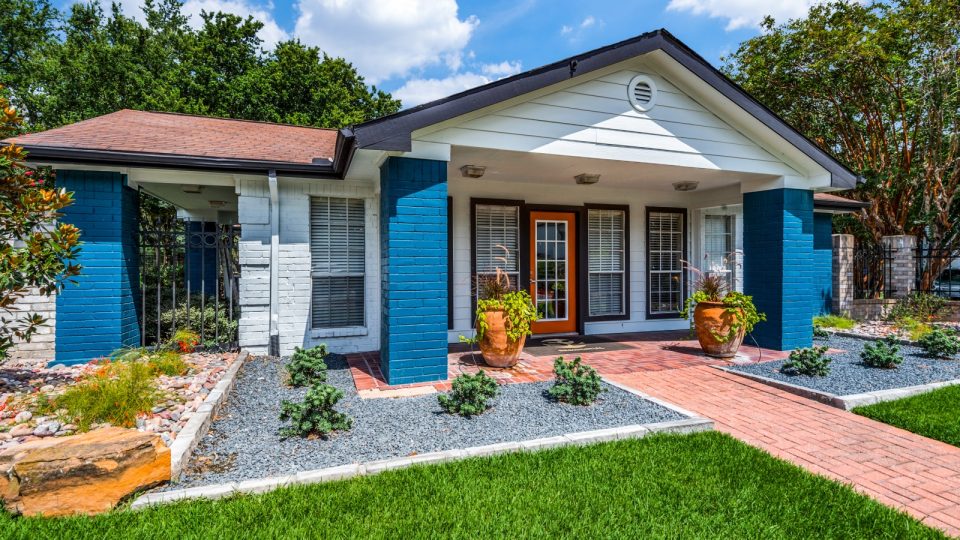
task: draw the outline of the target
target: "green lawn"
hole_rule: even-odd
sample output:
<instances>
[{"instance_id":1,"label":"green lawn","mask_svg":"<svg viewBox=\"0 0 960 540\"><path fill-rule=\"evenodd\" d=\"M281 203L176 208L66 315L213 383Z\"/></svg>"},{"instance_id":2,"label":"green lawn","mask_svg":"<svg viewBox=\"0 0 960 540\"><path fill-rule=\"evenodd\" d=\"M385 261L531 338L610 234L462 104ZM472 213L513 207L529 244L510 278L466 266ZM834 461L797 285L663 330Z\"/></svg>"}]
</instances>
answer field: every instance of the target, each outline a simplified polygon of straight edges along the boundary
<instances>
[{"instance_id":1,"label":"green lawn","mask_svg":"<svg viewBox=\"0 0 960 540\"><path fill-rule=\"evenodd\" d=\"M941 534L840 484L813 475L717 432L686 436L660 436L579 448L575 447L406 469L329 484L290 488L263 495L204 502L187 502L135 512L121 511L99 517L42 520L0 518L1 538L318 538L554 538L561 537L694 538L943 538Z\"/></svg>"},{"instance_id":2,"label":"green lawn","mask_svg":"<svg viewBox=\"0 0 960 540\"><path fill-rule=\"evenodd\" d=\"M856 408L852 412L931 438L939 440L960 447L960 386L951 386L907 398Z\"/></svg>"}]
</instances>

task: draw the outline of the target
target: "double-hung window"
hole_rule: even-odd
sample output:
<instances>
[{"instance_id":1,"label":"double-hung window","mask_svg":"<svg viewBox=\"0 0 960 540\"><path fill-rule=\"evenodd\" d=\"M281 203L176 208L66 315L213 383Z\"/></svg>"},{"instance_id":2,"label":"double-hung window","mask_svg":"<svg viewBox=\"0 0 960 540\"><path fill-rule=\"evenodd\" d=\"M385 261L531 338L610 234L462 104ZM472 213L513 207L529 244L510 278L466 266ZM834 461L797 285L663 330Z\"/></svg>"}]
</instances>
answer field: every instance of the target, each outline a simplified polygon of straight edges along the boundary
<instances>
[{"instance_id":1,"label":"double-hung window","mask_svg":"<svg viewBox=\"0 0 960 540\"><path fill-rule=\"evenodd\" d=\"M495 276L498 268L510 279L511 286L514 290L519 287L520 208L516 206L477 204L475 208L475 267L474 271L477 281L474 285L475 290L481 280Z\"/></svg>"},{"instance_id":2,"label":"double-hung window","mask_svg":"<svg viewBox=\"0 0 960 540\"><path fill-rule=\"evenodd\" d=\"M735 232L734 228L735 216L731 215L704 215L704 268L700 269L711 274L720 275L724 277L730 290L734 290L736 265L735 240Z\"/></svg>"},{"instance_id":3,"label":"double-hung window","mask_svg":"<svg viewBox=\"0 0 960 540\"><path fill-rule=\"evenodd\" d=\"M626 211L622 210L600 209L588 209L587 214L588 236L588 300L590 317L608 317L624 315L626 308L625 292L626 288L625 241Z\"/></svg>"},{"instance_id":4,"label":"double-hung window","mask_svg":"<svg viewBox=\"0 0 960 540\"><path fill-rule=\"evenodd\" d=\"M684 301L685 287L685 273L683 267L685 252L686 233L685 228L686 214L684 209L657 209L649 208L647 214L648 316L655 318L678 318Z\"/></svg>"},{"instance_id":5,"label":"double-hung window","mask_svg":"<svg viewBox=\"0 0 960 540\"><path fill-rule=\"evenodd\" d=\"M313 328L328 328L361 327L365 325L364 301L365 281L365 223L364 200L332 197L312 197L310 209L310 236L312 289L311 319Z\"/></svg>"}]
</instances>

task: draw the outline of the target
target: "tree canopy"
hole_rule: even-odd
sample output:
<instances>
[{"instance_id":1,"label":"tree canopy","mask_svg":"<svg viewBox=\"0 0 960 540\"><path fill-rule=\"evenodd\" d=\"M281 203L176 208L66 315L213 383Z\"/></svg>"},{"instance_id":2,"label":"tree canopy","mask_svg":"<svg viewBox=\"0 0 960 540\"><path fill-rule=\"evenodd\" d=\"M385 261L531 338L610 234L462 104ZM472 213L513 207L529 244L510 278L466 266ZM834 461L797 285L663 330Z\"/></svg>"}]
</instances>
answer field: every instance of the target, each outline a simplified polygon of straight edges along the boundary
<instances>
[{"instance_id":1,"label":"tree canopy","mask_svg":"<svg viewBox=\"0 0 960 540\"><path fill-rule=\"evenodd\" d=\"M872 207L841 225L858 233L861 241L876 242L883 235L916 235L928 246L955 253L960 247L960 198L960 135L960 0L892 0L866 4L838 2L812 7L807 17L778 25L768 18L764 23L761 34L742 43L725 61L724 71L745 89L867 180L850 194L854 197L872 203Z\"/></svg>"},{"instance_id":2,"label":"tree canopy","mask_svg":"<svg viewBox=\"0 0 960 540\"><path fill-rule=\"evenodd\" d=\"M66 15L53 8L48 0L0 0L0 83L30 130L47 129L125 108L184 113L339 128L398 111L401 103L389 94L367 84L350 63L295 40L278 43L271 51L264 50L257 34L264 24L250 17L244 18L232 14L203 12L197 29L189 25L179 0L147 0L144 6L145 23L125 16L116 3L105 12L99 3L74 4Z\"/></svg>"}]
</instances>

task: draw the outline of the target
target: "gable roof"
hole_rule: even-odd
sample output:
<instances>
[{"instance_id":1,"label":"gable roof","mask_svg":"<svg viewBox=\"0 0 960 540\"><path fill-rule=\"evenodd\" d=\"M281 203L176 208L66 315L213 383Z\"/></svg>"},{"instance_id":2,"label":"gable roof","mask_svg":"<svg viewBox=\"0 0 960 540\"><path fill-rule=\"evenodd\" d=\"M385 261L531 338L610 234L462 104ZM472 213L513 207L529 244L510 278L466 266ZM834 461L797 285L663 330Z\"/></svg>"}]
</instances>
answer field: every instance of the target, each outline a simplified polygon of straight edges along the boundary
<instances>
[{"instance_id":1,"label":"gable roof","mask_svg":"<svg viewBox=\"0 0 960 540\"><path fill-rule=\"evenodd\" d=\"M325 176L336 175L337 153L345 145L344 135L335 130L253 121L217 118L171 113L148 112L126 109L46 131L18 136L4 141L23 146L32 160L45 160L106 163L121 165L147 165L205 169L223 169L235 171L265 171L273 169L284 172Z\"/></svg>"},{"instance_id":2,"label":"gable roof","mask_svg":"<svg viewBox=\"0 0 960 540\"><path fill-rule=\"evenodd\" d=\"M831 174L831 186L838 188L853 188L861 179L857 175L751 96L665 29L661 29L572 57L384 117L363 123L353 129L357 148L390 151L410 151L412 146L411 136L414 131L487 107L656 50L664 52L797 148Z\"/></svg>"},{"instance_id":3,"label":"gable roof","mask_svg":"<svg viewBox=\"0 0 960 540\"><path fill-rule=\"evenodd\" d=\"M871 207L871 203L842 197L831 193L815 193L813 197L815 210L833 211L835 212L848 213Z\"/></svg>"}]
</instances>

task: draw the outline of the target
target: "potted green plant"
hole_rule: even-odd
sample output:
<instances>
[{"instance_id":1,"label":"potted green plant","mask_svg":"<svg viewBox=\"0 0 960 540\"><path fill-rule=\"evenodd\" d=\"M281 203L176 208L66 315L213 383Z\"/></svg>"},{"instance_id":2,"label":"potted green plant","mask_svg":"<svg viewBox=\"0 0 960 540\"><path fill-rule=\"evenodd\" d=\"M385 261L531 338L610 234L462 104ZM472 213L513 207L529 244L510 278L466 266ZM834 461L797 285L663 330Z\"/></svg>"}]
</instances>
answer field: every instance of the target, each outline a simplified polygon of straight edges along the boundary
<instances>
[{"instance_id":1,"label":"potted green plant","mask_svg":"<svg viewBox=\"0 0 960 540\"><path fill-rule=\"evenodd\" d=\"M478 297L476 315L476 334L474 340L477 344L486 363L493 367L513 367L518 361L527 336L531 335L531 323L537 320L537 314L529 293L525 290L513 290L509 277L498 268L495 276L478 279Z\"/></svg>"},{"instance_id":2,"label":"potted green plant","mask_svg":"<svg viewBox=\"0 0 960 540\"><path fill-rule=\"evenodd\" d=\"M727 279L722 275L705 273L695 268L690 267L698 276L695 285L695 291L685 302L681 315L685 318L693 317L691 323L701 347L708 356L720 358L729 358L735 356L746 334L752 331L756 324L767 319L765 314L758 312L751 297L740 292L728 290Z\"/></svg>"}]
</instances>

